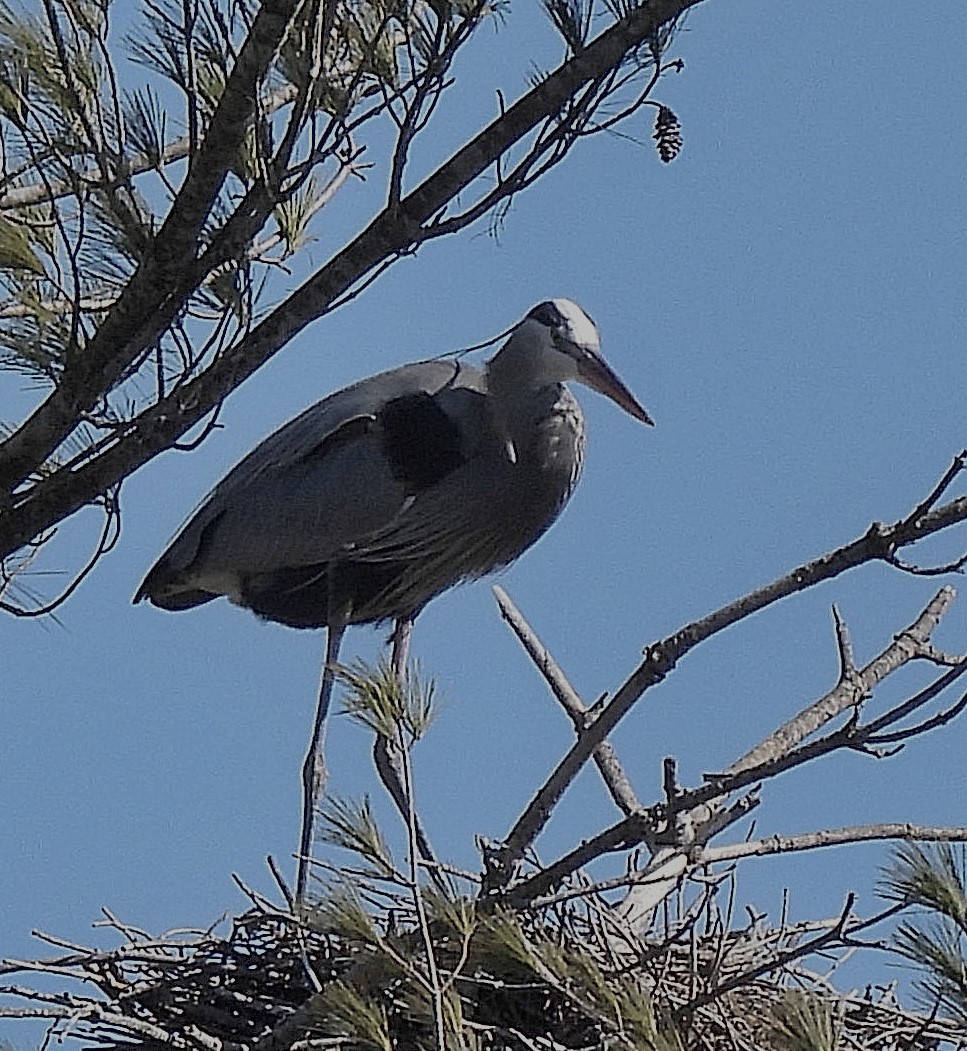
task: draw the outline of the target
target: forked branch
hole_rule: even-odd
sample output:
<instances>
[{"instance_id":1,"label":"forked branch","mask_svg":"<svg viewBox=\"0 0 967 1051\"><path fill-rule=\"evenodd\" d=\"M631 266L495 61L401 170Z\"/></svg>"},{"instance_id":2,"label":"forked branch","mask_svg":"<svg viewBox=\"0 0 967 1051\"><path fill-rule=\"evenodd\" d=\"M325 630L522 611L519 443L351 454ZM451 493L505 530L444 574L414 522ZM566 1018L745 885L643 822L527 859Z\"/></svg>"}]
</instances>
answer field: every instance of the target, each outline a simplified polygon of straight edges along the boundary
<instances>
[{"instance_id":1,"label":"forked branch","mask_svg":"<svg viewBox=\"0 0 967 1051\"><path fill-rule=\"evenodd\" d=\"M913 623L896 634L890 645L860 670L853 667L851 654L841 660L841 671L839 680L833 689L788 721L730 766L726 775L753 767L788 753L801 742L850 707L857 708L880 682L900 667L915 659L936 660L936 652L929 643L929 639L956 596L952 587L942 587ZM841 655L848 652L845 625L834 608Z\"/></svg>"},{"instance_id":2,"label":"forked branch","mask_svg":"<svg viewBox=\"0 0 967 1051\"><path fill-rule=\"evenodd\" d=\"M730 766L727 773L708 778L704 786L667 793L667 799L621 820L540 871L505 891L500 897L518 907L542 900L559 884L604 854L632 849L642 843L667 843L642 869L619 882L633 886L619 912L626 921L646 915L685 875L711 862L780 851L810 849L866 839L967 839L967 829L919 829L908 824L886 824L853 829L829 830L719 848L707 848L708 840L746 814L758 801L758 794L741 798L736 806L723 810L720 802L734 793L843 748L872 753L872 742L880 740L885 727L892 726L935 699L967 671L967 662L960 662L923 690L866 723L861 723L858 712L841 728L811 742L778 752L774 742L788 740L777 732L749 754L763 756L755 765L747 765L746 756ZM954 595L950 588L943 588L911 626L920 635L915 646L898 643L908 635L904 631L872 664L876 670L868 675L871 686L919 655L916 648L927 646L926 626L933 630ZM805 726L805 716L824 709L826 722L840 713L816 702L796 719ZM932 728L931 720L902 730L902 741L911 739ZM951 717L967 706L967 694L943 715Z\"/></svg>"},{"instance_id":3,"label":"forked branch","mask_svg":"<svg viewBox=\"0 0 967 1051\"><path fill-rule=\"evenodd\" d=\"M783 576L646 647L644 659L585 730L525 808L499 850L489 858L489 871L485 891L498 894L508 886L521 859L545 826L562 795L597 748L645 692L661 682L683 656L710 637L786 597L869 562L894 560L899 550L967 519L967 497L958 498L938 507L934 505L962 470L967 462L961 453L933 491L907 516L890 525L874 523L860 538L798 567ZM755 767L756 775L746 777L742 774L728 781L731 791L754 782L755 778L777 772L769 762ZM794 755L789 753L777 762L783 769L812 757L815 744ZM711 801L718 794L713 787L689 792L688 805ZM841 734L837 743L855 747L862 742L847 740ZM956 668L953 677L943 677L945 686L962 671ZM941 607L950 599L937 597ZM926 623L937 613L927 614Z\"/></svg>"},{"instance_id":4,"label":"forked branch","mask_svg":"<svg viewBox=\"0 0 967 1051\"><path fill-rule=\"evenodd\" d=\"M587 707L552 656L502 587L495 585L492 589L502 616L506 620L572 722L576 731L581 734L593 719L592 710ZM609 741L601 741L592 754L604 782L618 807L627 815L641 811L641 804Z\"/></svg>"}]
</instances>

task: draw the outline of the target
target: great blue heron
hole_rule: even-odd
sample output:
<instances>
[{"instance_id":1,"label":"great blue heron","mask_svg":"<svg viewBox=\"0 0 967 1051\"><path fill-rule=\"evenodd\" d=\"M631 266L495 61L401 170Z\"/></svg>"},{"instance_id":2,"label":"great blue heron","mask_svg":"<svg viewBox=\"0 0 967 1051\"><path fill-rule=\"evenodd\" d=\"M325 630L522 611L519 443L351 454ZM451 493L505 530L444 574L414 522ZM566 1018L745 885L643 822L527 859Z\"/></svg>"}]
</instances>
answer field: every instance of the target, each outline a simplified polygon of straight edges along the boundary
<instances>
[{"instance_id":1,"label":"great blue heron","mask_svg":"<svg viewBox=\"0 0 967 1051\"><path fill-rule=\"evenodd\" d=\"M584 445L584 416L564 383L576 380L602 393L640 421L651 424L649 416L600 355L596 324L572 301L557 298L537 305L512 330L508 340L482 370L457 360L434 360L403 366L363 380L318 402L257 446L211 492L145 578L135 597L167 610L184 610L224 596L265 619L296 627L328 627L326 662L313 736L304 771L304 806L298 894L303 896L315 794L324 768L320 744L332 685L332 672L346 625L395 620L393 666L402 674L412 621L429 600L460 581L480 577L514 560L552 524L568 499L580 474Z\"/></svg>"}]
</instances>

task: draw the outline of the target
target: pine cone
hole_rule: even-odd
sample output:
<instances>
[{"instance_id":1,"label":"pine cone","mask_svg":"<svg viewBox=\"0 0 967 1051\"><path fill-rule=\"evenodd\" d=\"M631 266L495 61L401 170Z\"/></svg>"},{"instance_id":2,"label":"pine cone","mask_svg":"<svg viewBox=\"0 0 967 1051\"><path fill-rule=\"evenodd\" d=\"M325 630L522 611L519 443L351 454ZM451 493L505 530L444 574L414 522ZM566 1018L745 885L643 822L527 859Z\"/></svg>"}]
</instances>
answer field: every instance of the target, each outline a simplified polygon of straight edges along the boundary
<instances>
[{"instance_id":1,"label":"pine cone","mask_svg":"<svg viewBox=\"0 0 967 1051\"><path fill-rule=\"evenodd\" d=\"M667 164L677 157L683 145L680 122L674 112L666 106L661 105L658 109L653 137L656 141L660 159Z\"/></svg>"}]
</instances>

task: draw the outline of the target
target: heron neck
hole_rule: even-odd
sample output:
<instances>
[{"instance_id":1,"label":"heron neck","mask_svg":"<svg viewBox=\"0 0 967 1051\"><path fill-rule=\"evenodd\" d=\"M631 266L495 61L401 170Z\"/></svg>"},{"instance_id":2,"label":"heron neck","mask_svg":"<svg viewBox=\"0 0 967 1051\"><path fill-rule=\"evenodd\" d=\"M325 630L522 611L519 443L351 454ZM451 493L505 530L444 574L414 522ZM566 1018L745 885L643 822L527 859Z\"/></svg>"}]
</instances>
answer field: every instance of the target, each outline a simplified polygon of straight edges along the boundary
<instances>
[{"instance_id":1,"label":"heron neck","mask_svg":"<svg viewBox=\"0 0 967 1051\"><path fill-rule=\"evenodd\" d=\"M524 457L524 462L544 463L545 455L536 449L548 440L547 421L553 417L553 408L561 397L562 378L558 375L550 375L546 360L531 347L515 346L512 338L487 365L487 387L492 421L496 431L515 453Z\"/></svg>"},{"instance_id":2,"label":"heron neck","mask_svg":"<svg viewBox=\"0 0 967 1051\"><path fill-rule=\"evenodd\" d=\"M487 384L489 393L508 406L529 401L535 392L557 386L563 377L550 374L549 363L543 354L536 352L532 346L525 346L523 340L515 333L487 364Z\"/></svg>"}]
</instances>

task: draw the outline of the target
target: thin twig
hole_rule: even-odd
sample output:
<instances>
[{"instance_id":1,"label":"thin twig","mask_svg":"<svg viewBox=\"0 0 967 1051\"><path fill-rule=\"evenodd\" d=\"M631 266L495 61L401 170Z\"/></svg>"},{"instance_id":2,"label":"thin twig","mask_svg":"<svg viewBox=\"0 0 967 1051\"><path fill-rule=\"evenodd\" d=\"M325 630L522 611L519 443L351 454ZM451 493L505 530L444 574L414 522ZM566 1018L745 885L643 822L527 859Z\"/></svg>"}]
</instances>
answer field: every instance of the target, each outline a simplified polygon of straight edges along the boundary
<instances>
[{"instance_id":1,"label":"thin twig","mask_svg":"<svg viewBox=\"0 0 967 1051\"><path fill-rule=\"evenodd\" d=\"M945 586L938 591L912 624L898 632L891 643L862 669L856 670L846 627L834 606L834 615L841 665L839 681L832 690L798 713L731 765L726 772L733 773L757 765L768 759L787 753L810 735L868 694L884 679L906 663L925 655L929 639L955 599L956 593L953 588Z\"/></svg>"},{"instance_id":2,"label":"thin twig","mask_svg":"<svg viewBox=\"0 0 967 1051\"><path fill-rule=\"evenodd\" d=\"M418 825L415 805L411 758L408 743L404 738L404 730L400 725L396 742L403 775L403 787L407 805L406 819L408 839L408 855L411 893L419 931L422 939L427 960L427 966L436 1051L447 1051L446 1031L443 998L443 988L438 967L433 937L420 882L418 877L421 846L418 841Z\"/></svg>"},{"instance_id":3,"label":"thin twig","mask_svg":"<svg viewBox=\"0 0 967 1051\"><path fill-rule=\"evenodd\" d=\"M560 667L503 588L495 584L492 589L502 617L508 623L536 667L544 677L554 696L561 704L579 734L586 728L589 709L567 679ZM603 741L593 752L593 758L614 801L626 815L641 810L641 805L609 741Z\"/></svg>"}]
</instances>

